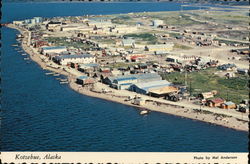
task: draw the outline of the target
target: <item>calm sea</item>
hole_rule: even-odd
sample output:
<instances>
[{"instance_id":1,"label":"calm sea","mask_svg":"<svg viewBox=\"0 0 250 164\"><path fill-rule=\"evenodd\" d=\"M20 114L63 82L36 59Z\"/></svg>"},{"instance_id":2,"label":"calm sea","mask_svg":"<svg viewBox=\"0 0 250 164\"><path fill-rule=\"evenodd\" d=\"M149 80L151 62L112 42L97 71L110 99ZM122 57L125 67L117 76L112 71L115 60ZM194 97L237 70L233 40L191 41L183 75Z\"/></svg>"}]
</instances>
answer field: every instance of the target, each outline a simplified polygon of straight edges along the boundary
<instances>
[{"instance_id":1,"label":"calm sea","mask_svg":"<svg viewBox=\"0 0 250 164\"><path fill-rule=\"evenodd\" d=\"M1 116L2 120L1 125L1 151L113 151L176 152L247 152L248 133L212 125L206 123L155 112L150 113L148 116L141 116L136 108L82 95L75 92L66 85L60 85L58 81L52 76L44 75L47 71L40 68L36 63L32 62L28 63L20 53L11 45L16 44L15 35L19 32L4 27L2 30L1 81L2 97ZM2 8L3 14L3 22L9 22L15 20L20 20L37 16L47 17L58 16L70 16L90 14L107 14L148 11L167 11L180 9L180 4L172 3L59 3L4 3Z\"/></svg>"}]
</instances>

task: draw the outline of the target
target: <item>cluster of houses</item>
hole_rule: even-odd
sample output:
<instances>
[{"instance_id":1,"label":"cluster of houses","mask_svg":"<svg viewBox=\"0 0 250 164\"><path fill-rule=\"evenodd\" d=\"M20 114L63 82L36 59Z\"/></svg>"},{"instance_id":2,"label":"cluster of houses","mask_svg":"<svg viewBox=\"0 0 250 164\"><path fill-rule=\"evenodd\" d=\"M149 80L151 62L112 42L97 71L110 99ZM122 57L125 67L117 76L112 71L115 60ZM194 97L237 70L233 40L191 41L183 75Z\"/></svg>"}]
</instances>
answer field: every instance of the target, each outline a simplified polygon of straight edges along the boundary
<instances>
[{"instance_id":1,"label":"cluster of houses","mask_svg":"<svg viewBox=\"0 0 250 164\"><path fill-rule=\"evenodd\" d=\"M96 52L100 51L104 57L110 52L110 56L116 52L124 58L123 62L136 62L149 56L160 54L167 54L173 49L174 45L173 43L150 45L140 45L132 38L115 37L116 45L122 46L123 48L105 46L92 40L101 40L103 36L94 35L90 36L90 34L124 34L130 32L137 32L138 28L137 26L115 25L109 20L97 19L87 19L80 23L66 23L66 21L50 21L44 22L38 17L29 20L13 22L16 24L34 25L44 23L47 31L60 31L65 32L72 31L76 31L77 37L68 38L70 42L78 42L93 45L94 49L90 49L95 51L95 53L90 53L85 50L75 49L71 49L65 46L53 46L53 44L41 39L41 38L45 37L44 34L37 32L32 32L31 41L31 45L35 48L37 48L42 55L46 56L51 60L60 65L72 67L86 74L86 76L79 76L76 81L78 84L87 85L95 83L97 79L113 88L120 90L127 90L141 94L167 99L173 101L178 101L186 92L186 86L179 86L162 79L159 73L163 73L176 71L181 72L185 70L190 71L188 72L204 69L208 67L215 67L218 65L218 61L211 60L207 58L203 58L195 56L187 55L175 56L177 55L167 55L166 60L169 64L161 65L157 63L148 62L139 63L133 66L125 68L112 69L104 66L97 62L96 58ZM210 93L202 93L200 96L202 100L206 99L205 104L211 107L219 107L225 109L234 109L237 107L235 103L218 98L211 99L216 93L212 92ZM181 39L191 40L196 44L202 46L206 46L217 43L213 40L209 40L205 37L194 37L186 31ZM235 64L225 64L217 67L218 69L227 71L236 69ZM165 26L163 20L152 20L152 26L157 27ZM127 48L134 50L141 50L142 53L127 52L123 51ZM247 74L249 70L237 69L238 73L243 74Z\"/></svg>"}]
</instances>

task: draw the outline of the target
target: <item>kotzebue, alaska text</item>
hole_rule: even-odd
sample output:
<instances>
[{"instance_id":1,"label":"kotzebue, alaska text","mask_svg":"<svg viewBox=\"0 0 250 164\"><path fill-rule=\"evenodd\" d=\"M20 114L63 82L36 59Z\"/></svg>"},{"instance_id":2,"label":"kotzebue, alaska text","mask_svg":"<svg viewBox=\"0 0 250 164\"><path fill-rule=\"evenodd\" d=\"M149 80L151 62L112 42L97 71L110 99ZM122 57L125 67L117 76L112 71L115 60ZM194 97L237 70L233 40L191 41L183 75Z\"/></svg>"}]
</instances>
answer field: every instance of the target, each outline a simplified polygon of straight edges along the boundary
<instances>
[{"instance_id":1,"label":"kotzebue, alaska text","mask_svg":"<svg viewBox=\"0 0 250 164\"><path fill-rule=\"evenodd\" d=\"M18 160L18 159L23 160L32 160L37 159L35 160L48 159L61 159L61 156L57 154L46 154L46 155L41 157L40 155L28 154L30 155L16 154L15 159Z\"/></svg>"}]
</instances>

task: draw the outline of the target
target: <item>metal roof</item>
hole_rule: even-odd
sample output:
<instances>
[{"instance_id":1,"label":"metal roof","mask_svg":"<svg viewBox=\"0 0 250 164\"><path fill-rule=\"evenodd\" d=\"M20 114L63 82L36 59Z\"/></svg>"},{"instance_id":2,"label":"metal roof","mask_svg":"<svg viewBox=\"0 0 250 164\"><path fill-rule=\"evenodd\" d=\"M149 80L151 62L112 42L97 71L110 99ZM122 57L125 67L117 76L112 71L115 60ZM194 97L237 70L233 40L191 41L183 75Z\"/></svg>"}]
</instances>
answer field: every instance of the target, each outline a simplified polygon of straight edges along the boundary
<instances>
[{"instance_id":1,"label":"metal roof","mask_svg":"<svg viewBox=\"0 0 250 164\"><path fill-rule=\"evenodd\" d=\"M93 55L89 54L82 54L80 55L66 55L58 56L54 57L58 60L65 59L79 58L84 58L95 57Z\"/></svg>"},{"instance_id":2,"label":"metal roof","mask_svg":"<svg viewBox=\"0 0 250 164\"><path fill-rule=\"evenodd\" d=\"M136 80L138 78L134 77L124 77L120 78L116 78L115 80L120 81L132 80Z\"/></svg>"},{"instance_id":3,"label":"metal roof","mask_svg":"<svg viewBox=\"0 0 250 164\"><path fill-rule=\"evenodd\" d=\"M155 89L163 87L170 86L171 84L171 83L165 80L157 80L159 81L144 82L134 84L135 86L146 91L150 90L148 89L153 89L153 88Z\"/></svg>"},{"instance_id":4,"label":"metal roof","mask_svg":"<svg viewBox=\"0 0 250 164\"><path fill-rule=\"evenodd\" d=\"M52 46L50 47L44 47L41 49L46 50L60 49L66 49L66 47L64 46Z\"/></svg>"},{"instance_id":5,"label":"metal roof","mask_svg":"<svg viewBox=\"0 0 250 164\"><path fill-rule=\"evenodd\" d=\"M223 103L226 105L234 105L236 104L230 101Z\"/></svg>"},{"instance_id":6,"label":"metal roof","mask_svg":"<svg viewBox=\"0 0 250 164\"><path fill-rule=\"evenodd\" d=\"M79 64L79 67L96 67L100 66L96 63L89 63L85 64Z\"/></svg>"},{"instance_id":7,"label":"metal roof","mask_svg":"<svg viewBox=\"0 0 250 164\"><path fill-rule=\"evenodd\" d=\"M86 79L89 77L87 76L80 76L76 79L82 79L80 80Z\"/></svg>"}]
</instances>

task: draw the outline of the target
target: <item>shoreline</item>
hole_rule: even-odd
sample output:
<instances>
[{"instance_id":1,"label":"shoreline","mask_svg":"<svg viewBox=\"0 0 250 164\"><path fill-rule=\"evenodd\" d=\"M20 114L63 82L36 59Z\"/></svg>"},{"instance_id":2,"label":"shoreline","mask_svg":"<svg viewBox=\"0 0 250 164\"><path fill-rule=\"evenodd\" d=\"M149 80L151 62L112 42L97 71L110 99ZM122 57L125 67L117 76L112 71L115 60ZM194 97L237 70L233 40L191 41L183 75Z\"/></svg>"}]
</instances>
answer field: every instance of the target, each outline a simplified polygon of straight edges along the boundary
<instances>
[{"instance_id":1,"label":"shoreline","mask_svg":"<svg viewBox=\"0 0 250 164\"><path fill-rule=\"evenodd\" d=\"M96 83L94 87L95 91L90 90L94 88L83 87L75 83L76 75L72 74L70 71L75 69L70 68L66 69L59 69L51 67L41 59L39 54L33 51L32 48L23 42L26 37L27 40L27 35L24 35L25 31L11 24L6 27L18 30L22 35L23 33L24 38L21 43L21 48L29 55L30 59L37 63L41 68L47 70L51 71L67 76L69 82L68 85L70 88L79 93L88 96L98 98L122 104L127 105L141 109L146 109L150 111L154 111L189 119L196 120L208 123L214 125L218 125L236 130L248 132L248 121L240 121L239 118L229 117L222 117L217 113L204 113L204 111L196 111L189 107L185 107L185 104L181 105L174 105L174 103L164 103L161 101L156 100L150 101L140 106L132 104L130 101L125 101L126 95L129 91L126 91L122 94L117 90L108 87L100 82ZM101 91L104 87L111 91L111 93L102 93ZM149 96L142 95L132 92L131 93L138 96L147 98Z\"/></svg>"}]
</instances>

